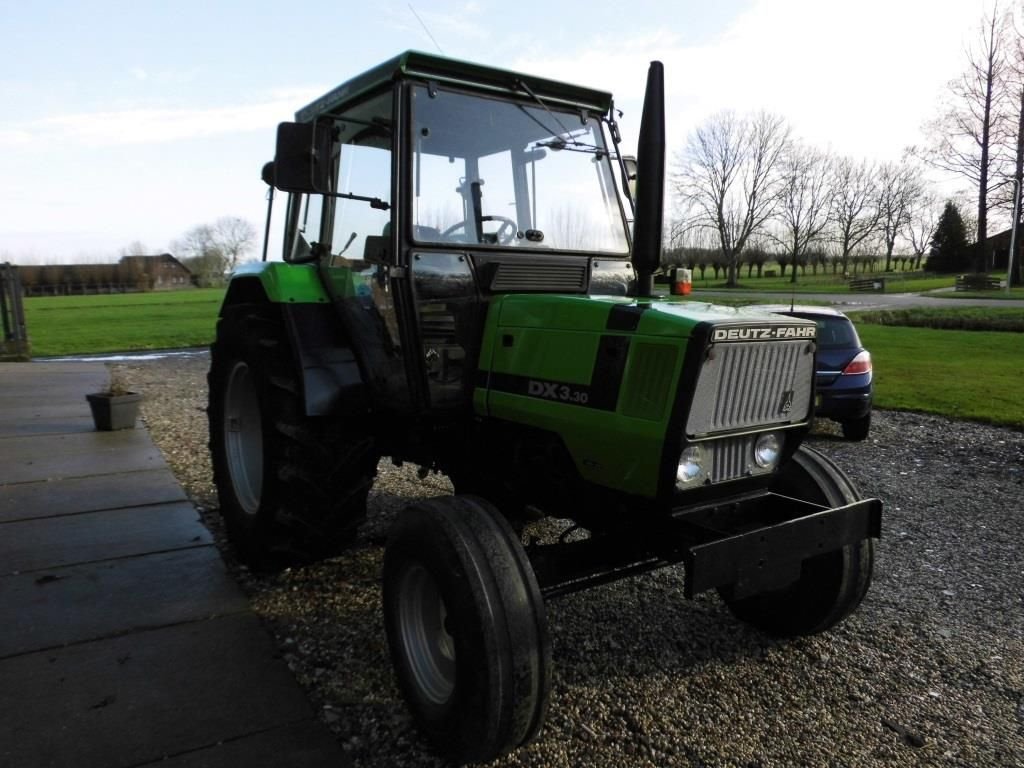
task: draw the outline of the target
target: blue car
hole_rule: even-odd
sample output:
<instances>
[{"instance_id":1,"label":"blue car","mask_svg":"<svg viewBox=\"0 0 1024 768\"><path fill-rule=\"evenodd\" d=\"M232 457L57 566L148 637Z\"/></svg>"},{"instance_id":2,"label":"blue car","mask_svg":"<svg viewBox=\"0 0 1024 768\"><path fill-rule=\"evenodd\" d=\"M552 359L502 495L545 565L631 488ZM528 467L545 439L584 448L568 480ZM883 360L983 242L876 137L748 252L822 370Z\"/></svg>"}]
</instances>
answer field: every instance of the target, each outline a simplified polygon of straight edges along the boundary
<instances>
[{"instance_id":1,"label":"blue car","mask_svg":"<svg viewBox=\"0 0 1024 768\"><path fill-rule=\"evenodd\" d=\"M816 416L839 422L846 440L865 440L870 430L873 391L872 355L862 345L853 324L845 314L832 308L801 305L766 305L759 309L811 320L817 324L816 395Z\"/></svg>"}]
</instances>

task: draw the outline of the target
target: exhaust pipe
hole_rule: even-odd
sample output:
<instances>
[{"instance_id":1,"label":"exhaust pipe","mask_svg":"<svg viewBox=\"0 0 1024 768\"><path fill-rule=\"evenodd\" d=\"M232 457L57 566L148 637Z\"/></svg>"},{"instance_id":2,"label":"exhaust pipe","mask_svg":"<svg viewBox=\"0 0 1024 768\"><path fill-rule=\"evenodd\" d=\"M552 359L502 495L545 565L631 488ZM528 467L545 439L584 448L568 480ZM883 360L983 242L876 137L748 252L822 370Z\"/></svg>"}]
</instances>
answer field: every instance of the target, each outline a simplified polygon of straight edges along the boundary
<instances>
[{"instance_id":1,"label":"exhaust pipe","mask_svg":"<svg viewBox=\"0 0 1024 768\"><path fill-rule=\"evenodd\" d=\"M659 267L661 262L665 171L664 70L662 62L652 61L649 68L638 142L636 211L634 229L632 261L637 273L637 297L650 297L653 293L653 274Z\"/></svg>"}]
</instances>

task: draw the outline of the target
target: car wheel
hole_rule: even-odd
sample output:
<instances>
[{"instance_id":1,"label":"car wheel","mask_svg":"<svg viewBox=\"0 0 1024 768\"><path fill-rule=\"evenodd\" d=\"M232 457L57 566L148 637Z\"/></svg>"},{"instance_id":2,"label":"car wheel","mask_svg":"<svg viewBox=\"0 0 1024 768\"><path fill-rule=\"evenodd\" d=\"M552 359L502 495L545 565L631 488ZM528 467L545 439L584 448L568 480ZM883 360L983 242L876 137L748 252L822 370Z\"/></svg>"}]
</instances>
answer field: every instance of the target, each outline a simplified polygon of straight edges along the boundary
<instances>
[{"instance_id":1,"label":"car wheel","mask_svg":"<svg viewBox=\"0 0 1024 768\"><path fill-rule=\"evenodd\" d=\"M861 441L867 438L870 429L871 419L871 414L869 413L862 418L840 422L844 438L853 441Z\"/></svg>"}]
</instances>

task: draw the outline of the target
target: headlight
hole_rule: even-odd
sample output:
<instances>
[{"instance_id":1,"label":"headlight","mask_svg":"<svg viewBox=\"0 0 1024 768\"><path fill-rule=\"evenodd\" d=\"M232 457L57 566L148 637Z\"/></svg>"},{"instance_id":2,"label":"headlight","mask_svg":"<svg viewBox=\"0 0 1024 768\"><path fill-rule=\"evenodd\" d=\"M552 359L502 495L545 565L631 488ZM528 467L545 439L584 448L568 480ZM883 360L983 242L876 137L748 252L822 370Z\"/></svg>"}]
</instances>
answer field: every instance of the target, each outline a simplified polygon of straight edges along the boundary
<instances>
[{"instance_id":1,"label":"headlight","mask_svg":"<svg viewBox=\"0 0 1024 768\"><path fill-rule=\"evenodd\" d=\"M681 454L677 469L677 487L683 488L694 484L704 473L703 463L704 459L704 450L698 445L693 445L686 448Z\"/></svg>"},{"instance_id":2,"label":"headlight","mask_svg":"<svg viewBox=\"0 0 1024 768\"><path fill-rule=\"evenodd\" d=\"M782 442L779 436L775 433L766 433L759 436L756 441L754 447L754 460L758 467L770 469L774 467L778 462L780 455Z\"/></svg>"}]
</instances>

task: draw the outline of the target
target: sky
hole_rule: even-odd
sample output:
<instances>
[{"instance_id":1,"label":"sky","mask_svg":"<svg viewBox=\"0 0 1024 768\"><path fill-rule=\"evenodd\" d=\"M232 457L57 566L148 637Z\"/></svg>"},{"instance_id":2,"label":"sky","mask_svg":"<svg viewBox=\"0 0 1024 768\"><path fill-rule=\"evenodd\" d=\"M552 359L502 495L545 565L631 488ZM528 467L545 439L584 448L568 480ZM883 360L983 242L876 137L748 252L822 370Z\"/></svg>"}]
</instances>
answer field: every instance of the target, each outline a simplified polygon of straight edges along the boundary
<instances>
[{"instance_id":1,"label":"sky","mask_svg":"<svg viewBox=\"0 0 1024 768\"><path fill-rule=\"evenodd\" d=\"M921 125L934 114L948 82L964 69L966 50L992 0L640 0L580 3L413 0L306 0L301 3L208 0L48 1L0 0L0 168L0 261L34 263L114 261L131 242L142 242L151 253L166 251L189 229L225 216L242 216L262 231L266 207L261 165L272 157L276 124L333 86L405 50L417 49L612 91L624 116L620 121L627 150L635 148L647 68L654 58L665 64L668 157L683 148L688 133L717 112L766 110L782 115L804 141L838 153L881 161L898 159L906 146L922 142Z\"/></svg>"}]
</instances>

